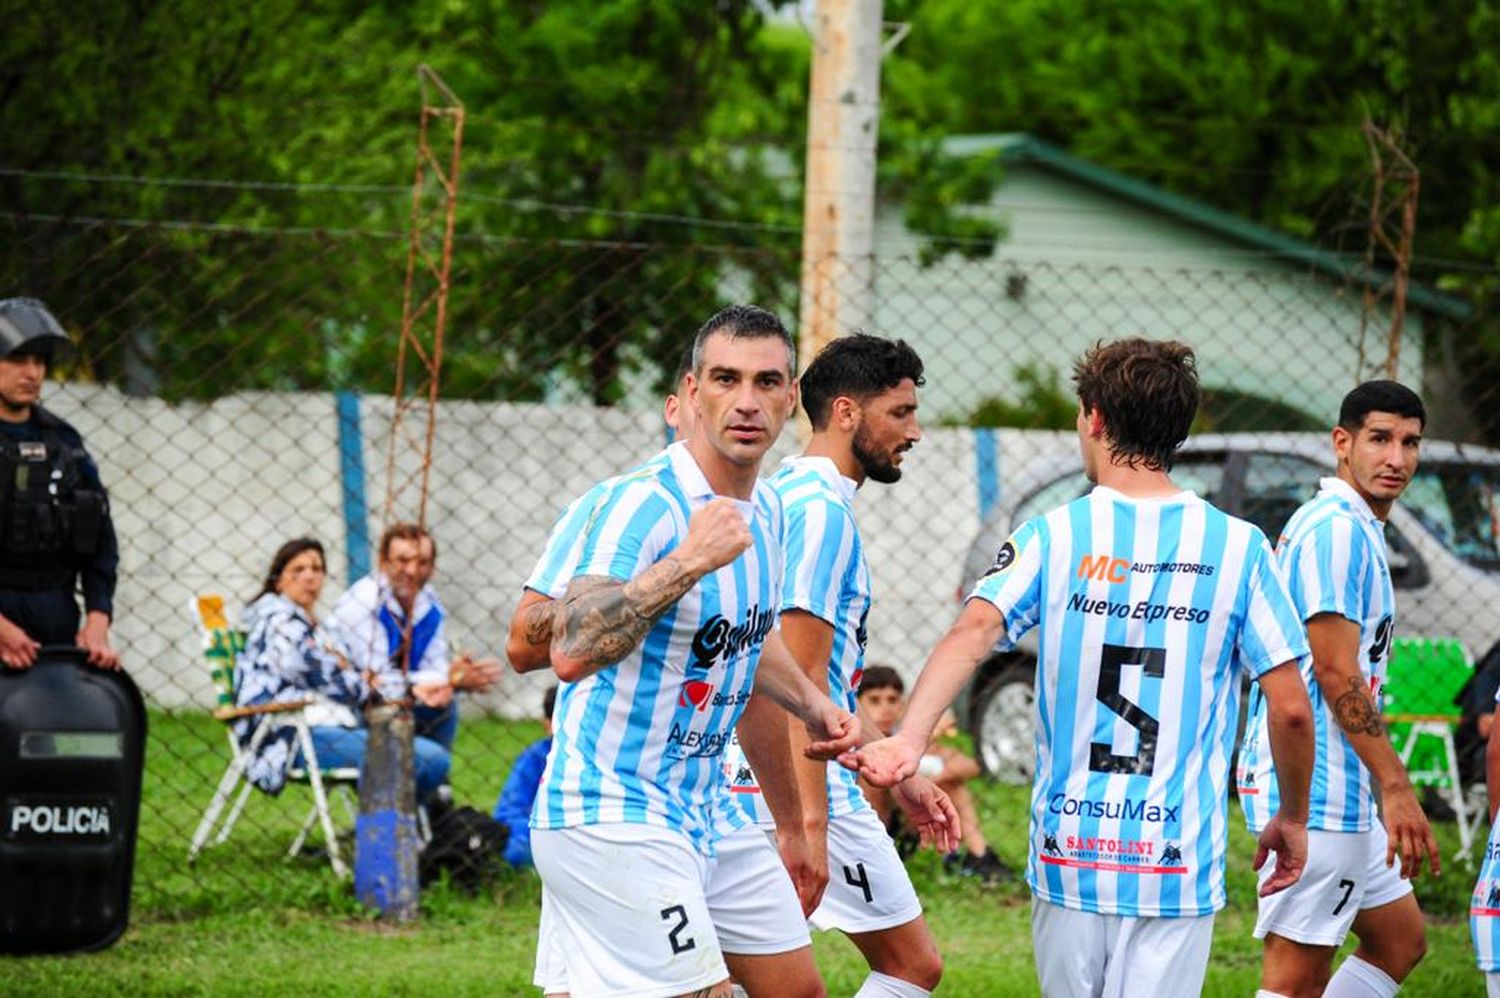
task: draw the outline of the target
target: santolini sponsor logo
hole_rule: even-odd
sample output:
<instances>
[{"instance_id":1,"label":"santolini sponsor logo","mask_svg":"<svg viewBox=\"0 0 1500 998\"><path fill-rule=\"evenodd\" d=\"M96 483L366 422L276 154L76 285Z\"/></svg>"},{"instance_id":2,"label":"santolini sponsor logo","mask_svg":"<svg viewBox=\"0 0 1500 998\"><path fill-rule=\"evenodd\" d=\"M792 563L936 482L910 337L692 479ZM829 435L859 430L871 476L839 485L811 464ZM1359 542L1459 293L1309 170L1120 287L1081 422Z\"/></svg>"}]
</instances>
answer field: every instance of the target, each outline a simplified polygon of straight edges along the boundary
<instances>
[{"instance_id":1,"label":"santolini sponsor logo","mask_svg":"<svg viewBox=\"0 0 1500 998\"><path fill-rule=\"evenodd\" d=\"M1167 806L1152 804L1143 799L1128 799L1121 801L1093 800L1082 798L1073 798L1060 793L1049 798L1048 809L1051 813L1088 818L1156 822L1178 822L1180 818L1180 806Z\"/></svg>"},{"instance_id":2,"label":"santolini sponsor logo","mask_svg":"<svg viewBox=\"0 0 1500 998\"><path fill-rule=\"evenodd\" d=\"M1215 567L1207 564L1188 562L1133 562L1129 559L1102 555L1085 554L1080 559L1077 570L1077 577L1118 584L1126 582L1131 573L1152 574L1171 572L1211 576L1215 574Z\"/></svg>"},{"instance_id":3,"label":"santolini sponsor logo","mask_svg":"<svg viewBox=\"0 0 1500 998\"><path fill-rule=\"evenodd\" d=\"M692 660L688 668L710 669L721 656L727 660L747 648L762 643L775 623L776 615L775 611L763 611L758 604L750 606L746 619L735 625L721 615L715 614L699 627L692 640Z\"/></svg>"}]
</instances>

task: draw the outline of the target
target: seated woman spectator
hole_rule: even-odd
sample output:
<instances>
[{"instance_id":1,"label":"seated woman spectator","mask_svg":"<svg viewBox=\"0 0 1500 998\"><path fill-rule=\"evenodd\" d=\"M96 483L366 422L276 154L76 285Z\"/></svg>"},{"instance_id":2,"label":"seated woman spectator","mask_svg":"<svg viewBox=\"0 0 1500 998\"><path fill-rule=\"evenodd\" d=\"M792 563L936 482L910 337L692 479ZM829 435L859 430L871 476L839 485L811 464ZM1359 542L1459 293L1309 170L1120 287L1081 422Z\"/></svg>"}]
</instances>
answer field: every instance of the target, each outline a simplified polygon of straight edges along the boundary
<instances>
[{"instance_id":1,"label":"seated woman spectator","mask_svg":"<svg viewBox=\"0 0 1500 998\"><path fill-rule=\"evenodd\" d=\"M236 704L243 707L275 702L311 702L305 713L318 762L323 769L361 766L368 737L355 710L371 695L369 682L349 667L337 635L318 625L315 609L327 575L322 544L308 537L283 543L273 558L260 593L244 611L242 625L247 641L235 664ZM248 776L259 788L273 794L282 790L290 768L304 766L303 751L290 724L274 728L256 747ZM417 798L421 802L446 780L450 762L448 753L437 743L418 736L413 749ZM261 717L248 717L236 722L236 736L248 749Z\"/></svg>"}]
</instances>

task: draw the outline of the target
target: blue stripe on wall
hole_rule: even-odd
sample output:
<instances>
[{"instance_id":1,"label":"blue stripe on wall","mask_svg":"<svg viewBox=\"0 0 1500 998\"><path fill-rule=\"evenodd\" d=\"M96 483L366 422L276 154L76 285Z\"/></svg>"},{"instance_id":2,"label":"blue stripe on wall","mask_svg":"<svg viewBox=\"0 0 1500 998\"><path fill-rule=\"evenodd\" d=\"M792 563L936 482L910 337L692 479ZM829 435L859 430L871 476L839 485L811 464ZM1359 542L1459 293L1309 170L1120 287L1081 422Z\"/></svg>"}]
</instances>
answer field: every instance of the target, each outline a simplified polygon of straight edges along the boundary
<instances>
[{"instance_id":1,"label":"blue stripe on wall","mask_svg":"<svg viewBox=\"0 0 1500 998\"><path fill-rule=\"evenodd\" d=\"M359 395L351 391L336 392L343 517L345 522L345 544L350 585L370 572L371 556L365 484Z\"/></svg>"},{"instance_id":2,"label":"blue stripe on wall","mask_svg":"<svg viewBox=\"0 0 1500 998\"><path fill-rule=\"evenodd\" d=\"M979 512L982 522L1000 499L1000 493L998 440L994 428L975 428L974 433L974 440Z\"/></svg>"}]
</instances>

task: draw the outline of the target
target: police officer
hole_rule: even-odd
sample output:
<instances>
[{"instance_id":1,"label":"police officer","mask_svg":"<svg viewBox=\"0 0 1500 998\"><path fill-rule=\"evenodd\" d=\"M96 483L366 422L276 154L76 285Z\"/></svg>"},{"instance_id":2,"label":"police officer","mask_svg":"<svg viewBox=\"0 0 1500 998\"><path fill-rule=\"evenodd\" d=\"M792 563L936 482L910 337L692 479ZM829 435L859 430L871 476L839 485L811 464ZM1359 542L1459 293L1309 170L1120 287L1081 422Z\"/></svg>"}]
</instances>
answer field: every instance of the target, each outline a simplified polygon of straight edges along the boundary
<instances>
[{"instance_id":1,"label":"police officer","mask_svg":"<svg viewBox=\"0 0 1500 998\"><path fill-rule=\"evenodd\" d=\"M55 354L70 345L65 333L42 302L25 298L0 299L0 662L13 669L31 666L41 645L77 645L86 650L90 664L117 669L120 661L108 638L119 553L104 487L76 429L39 405L42 385ZM86 615L81 629L75 594L81 577Z\"/></svg>"}]
</instances>

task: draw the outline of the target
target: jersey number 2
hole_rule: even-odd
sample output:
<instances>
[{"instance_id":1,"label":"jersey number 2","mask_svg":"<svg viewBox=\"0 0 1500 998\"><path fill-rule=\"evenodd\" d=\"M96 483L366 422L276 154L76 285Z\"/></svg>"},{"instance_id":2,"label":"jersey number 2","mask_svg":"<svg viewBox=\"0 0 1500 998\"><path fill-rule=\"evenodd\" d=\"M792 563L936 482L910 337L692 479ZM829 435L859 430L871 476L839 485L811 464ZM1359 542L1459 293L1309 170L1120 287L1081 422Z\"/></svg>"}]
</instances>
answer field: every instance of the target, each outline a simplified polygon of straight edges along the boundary
<instances>
[{"instance_id":1,"label":"jersey number 2","mask_svg":"<svg viewBox=\"0 0 1500 998\"><path fill-rule=\"evenodd\" d=\"M683 905L674 905L661 910L660 914L663 921L675 921L676 923L667 934L674 955L683 953L695 949L696 943L692 937L681 938L683 931L688 926L688 916Z\"/></svg>"},{"instance_id":2,"label":"jersey number 2","mask_svg":"<svg viewBox=\"0 0 1500 998\"><path fill-rule=\"evenodd\" d=\"M1121 693L1121 672L1125 665L1140 665L1146 677L1160 678L1164 677L1166 654L1165 649L1104 644L1102 650L1097 687L1097 699L1138 731L1138 747L1135 755L1117 755L1109 742L1091 742L1090 769L1095 772L1128 774L1149 776L1153 774L1159 727L1159 721Z\"/></svg>"}]
</instances>

